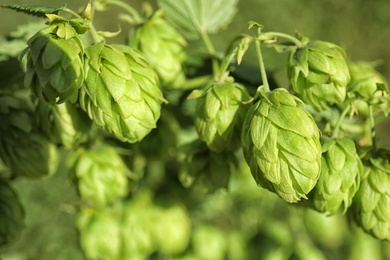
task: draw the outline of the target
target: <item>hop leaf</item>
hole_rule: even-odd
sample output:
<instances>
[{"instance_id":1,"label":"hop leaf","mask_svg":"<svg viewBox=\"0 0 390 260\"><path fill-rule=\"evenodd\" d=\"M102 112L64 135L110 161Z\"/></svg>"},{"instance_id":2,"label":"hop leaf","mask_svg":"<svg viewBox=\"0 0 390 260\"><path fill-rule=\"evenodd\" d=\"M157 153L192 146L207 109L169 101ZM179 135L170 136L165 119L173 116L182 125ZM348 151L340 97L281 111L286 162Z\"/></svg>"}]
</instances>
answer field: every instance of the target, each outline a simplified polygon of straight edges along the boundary
<instances>
[{"instance_id":1,"label":"hop leaf","mask_svg":"<svg viewBox=\"0 0 390 260\"><path fill-rule=\"evenodd\" d=\"M43 101L51 103L62 103L69 99L72 102L76 102L78 95L78 91L82 84L84 79L83 59L84 51L83 45L75 28L66 20L61 22L57 22L41 30L37 33L28 41L27 56L27 70L25 76L25 85L31 88L36 95Z\"/></svg>"},{"instance_id":2,"label":"hop leaf","mask_svg":"<svg viewBox=\"0 0 390 260\"><path fill-rule=\"evenodd\" d=\"M161 9L139 26L135 30L129 37L129 42L130 46L140 51L144 54L150 65L157 73L163 85L180 87L180 85L185 79L182 64L186 60L186 55L183 48L187 45L185 40L162 16Z\"/></svg>"},{"instance_id":3,"label":"hop leaf","mask_svg":"<svg viewBox=\"0 0 390 260\"><path fill-rule=\"evenodd\" d=\"M288 64L288 73L293 89L304 102L310 105L315 109L319 111L326 109L331 105L343 102L346 96L346 92L347 86L350 80L350 75L346 60L346 56L344 50L339 46L332 43L320 41L313 41L308 43L305 47L293 50L290 54Z\"/></svg>"},{"instance_id":4,"label":"hop leaf","mask_svg":"<svg viewBox=\"0 0 390 260\"><path fill-rule=\"evenodd\" d=\"M0 245L5 245L10 243L16 240L20 235L25 226L24 221L25 215L24 210L21 204L17 195L8 182L0 178Z\"/></svg>"},{"instance_id":5,"label":"hop leaf","mask_svg":"<svg viewBox=\"0 0 390 260\"><path fill-rule=\"evenodd\" d=\"M284 200L288 202L297 202L302 198L307 198L306 196L314 187L319 177L321 161L321 147L319 139L319 130L313 118L302 106L302 101L289 93L284 89L275 89L267 94L255 104L250 109L247 115L243 126L242 139L243 152L246 160L250 167L253 176L258 184L267 189L276 193Z\"/></svg>"},{"instance_id":6,"label":"hop leaf","mask_svg":"<svg viewBox=\"0 0 390 260\"><path fill-rule=\"evenodd\" d=\"M95 149L81 152L81 154L77 153L77 159L74 165L75 176L78 178L78 187L81 197L96 206L103 206L124 197L128 191L128 181L127 176L128 170L126 166L119 155L113 147L105 145Z\"/></svg>"},{"instance_id":7,"label":"hop leaf","mask_svg":"<svg viewBox=\"0 0 390 260\"><path fill-rule=\"evenodd\" d=\"M201 94L199 91L193 92L192 97L196 92L198 96L195 117L195 127L201 139L206 142L209 149L218 152L225 150L237 150L241 144L240 138L242 125L249 107L241 102L249 100L249 95L244 87L236 83L228 82L222 83L214 83L208 88L206 88Z\"/></svg>"},{"instance_id":8,"label":"hop leaf","mask_svg":"<svg viewBox=\"0 0 390 260\"><path fill-rule=\"evenodd\" d=\"M317 184L313 192L314 194L313 199L314 207L320 212L325 212L332 215L336 213L342 207L344 214L350 205L351 205L353 197L359 188L362 171L362 165L357 153L354 142L349 139L326 139L322 145L321 173Z\"/></svg>"},{"instance_id":9,"label":"hop leaf","mask_svg":"<svg viewBox=\"0 0 390 260\"><path fill-rule=\"evenodd\" d=\"M390 166L388 158L381 155L379 156L374 156L366 160L363 160L364 170L364 175L359 189L353 200L352 211L356 221L366 232L379 239L390 241L390 207L389 209L390 201Z\"/></svg>"},{"instance_id":10,"label":"hop leaf","mask_svg":"<svg viewBox=\"0 0 390 260\"><path fill-rule=\"evenodd\" d=\"M91 47L87 50L86 63L86 80L80 92L80 104L82 108L97 125L115 135L118 139L132 143L142 140L152 129L156 127L156 123L160 116L161 103L165 101L158 84L157 76L140 53L127 46L113 45L107 45L103 42Z\"/></svg>"}]
</instances>

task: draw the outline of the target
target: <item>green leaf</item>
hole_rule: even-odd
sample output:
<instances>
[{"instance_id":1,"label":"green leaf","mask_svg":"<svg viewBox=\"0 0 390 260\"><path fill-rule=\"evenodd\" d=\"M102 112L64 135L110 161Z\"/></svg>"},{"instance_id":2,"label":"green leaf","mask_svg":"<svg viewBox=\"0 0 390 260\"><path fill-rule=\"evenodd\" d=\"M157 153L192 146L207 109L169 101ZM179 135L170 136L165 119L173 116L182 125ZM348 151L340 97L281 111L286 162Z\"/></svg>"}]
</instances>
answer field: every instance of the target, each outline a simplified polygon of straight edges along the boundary
<instances>
[{"instance_id":1,"label":"green leaf","mask_svg":"<svg viewBox=\"0 0 390 260\"><path fill-rule=\"evenodd\" d=\"M31 15L39 17L46 17L46 14L56 14L60 11L65 9L66 5L61 6L56 8L38 5L30 5L10 4L4 4L0 6L2 7L11 9Z\"/></svg>"},{"instance_id":2,"label":"green leaf","mask_svg":"<svg viewBox=\"0 0 390 260\"><path fill-rule=\"evenodd\" d=\"M236 12L236 5L239 0L212 0L214 1L206 0L159 0L158 3L163 10L165 15L169 21L176 25L183 35L189 38L197 38L202 33L215 33L220 29L230 23Z\"/></svg>"}]
</instances>

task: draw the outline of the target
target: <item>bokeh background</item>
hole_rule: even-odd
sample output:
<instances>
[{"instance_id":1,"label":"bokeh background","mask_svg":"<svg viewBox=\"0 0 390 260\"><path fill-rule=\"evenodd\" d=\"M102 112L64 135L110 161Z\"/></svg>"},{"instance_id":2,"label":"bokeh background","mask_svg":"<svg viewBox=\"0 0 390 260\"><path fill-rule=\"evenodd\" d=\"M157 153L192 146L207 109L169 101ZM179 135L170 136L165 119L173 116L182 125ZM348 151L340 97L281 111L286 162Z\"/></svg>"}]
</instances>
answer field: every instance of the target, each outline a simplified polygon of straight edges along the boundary
<instances>
[{"instance_id":1,"label":"bokeh background","mask_svg":"<svg viewBox=\"0 0 390 260\"><path fill-rule=\"evenodd\" d=\"M292 34L297 31L312 39L317 39L334 42L345 48L348 55L352 60L378 61L382 62L377 68L390 83L390 0L240 0L238 6L238 12L230 25L219 33L211 37L217 49L222 51L227 47L227 43L240 33L247 33L247 23L250 19L265 25L264 31L277 31ZM16 188L27 213L27 227L19 241L3 250L0 254L4 260L50 259L60 260L64 259L83 259L84 257L78 245L78 238L74 224L78 199L74 187L66 177L66 173L61 171L50 179L39 181L25 180L21 179L14 182ZM17 26L30 21L35 21L39 19L6 9L0 9L0 34L5 35L15 30ZM87 1L77 0L62 1L58 0L45 1L41 0L0 0L0 4L42 4L55 7L65 4L70 8L76 10L83 7ZM95 25L101 30L116 31L120 22L116 15L122 10L113 7L103 14L97 14ZM272 70L284 70L286 55L276 55L273 50L264 49L266 68ZM378 136L381 146L390 147L389 122L382 122L378 128ZM125 31L129 28L122 24L123 33L109 41L123 42L126 37ZM126 1L140 11L143 1L133 0ZM246 63L255 64L254 55L249 54L244 58ZM147 1L155 6L157 1Z\"/></svg>"}]
</instances>

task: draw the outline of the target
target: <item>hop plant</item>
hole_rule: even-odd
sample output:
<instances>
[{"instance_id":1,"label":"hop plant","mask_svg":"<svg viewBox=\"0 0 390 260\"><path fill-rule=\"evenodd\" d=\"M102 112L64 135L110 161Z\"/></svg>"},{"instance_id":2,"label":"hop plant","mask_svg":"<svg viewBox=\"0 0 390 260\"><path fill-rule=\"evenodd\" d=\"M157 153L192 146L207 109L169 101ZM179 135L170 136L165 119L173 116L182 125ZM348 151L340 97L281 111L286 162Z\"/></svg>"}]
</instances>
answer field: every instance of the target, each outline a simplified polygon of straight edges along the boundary
<instances>
[{"instance_id":1,"label":"hop plant","mask_svg":"<svg viewBox=\"0 0 390 260\"><path fill-rule=\"evenodd\" d=\"M43 101L51 103L62 103L69 99L72 103L76 102L78 95L78 91L82 84L84 79L84 67L83 62L84 48L78 33L84 33L84 30L74 22L69 21L55 15L47 15L50 19L50 25L36 33L28 42L28 46L25 52L27 52L27 69L24 82L26 86L30 87L37 96Z\"/></svg>"},{"instance_id":2,"label":"hop plant","mask_svg":"<svg viewBox=\"0 0 390 260\"><path fill-rule=\"evenodd\" d=\"M268 93L250 108L243 125L242 140L242 144L244 156L251 170L253 176L259 185L275 193L288 203L297 202L303 198L307 198L307 194L313 189L316 184L320 174L321 158L321 147L319 139L319 130L313 118L303 107L302 101L284 89L276 89Z\"/></svg>"},{"instance_id":3,"label":"hop plant","mask_svg":"<svg viewBox=\"0 0 390 260\"><path fill-rule=\"evenodd\" d=\"M97 125L115 135L118 139L132 143L142 140L152 129L156 127L156 123L160 116L161 104L165 100L159 87L157 76L146 61L142 54L128 46L116 45L106 45L104 41L91 47L86 50L86 78L85 83L80 91L80 104L82 108Z\"/></svg>"},{"instance_id":4,"label":"hop plant","mask_svg":"<svg viewBox=\"0 0 390 260\"><path fill-rule=\"evenodd\" d=\"M288 62L288 72L292 87L296 94L306 103L310 105L315 109L319 111L327 109L331 105L343 102L346 98L347 86L350 81L350 75L346 59L345 51L339 46L330 42L318 41L311 41L304 47L291 51Z\"/></svg>"},{"instance_id":5,"label":"hop plant","mask_svg":"<svg viewBox=\"0 0 390 260\"><path fill-rule=\"evenodd\" d=\"M325 139L322 144L321 175L313 191L313 198L312 198L314 206L319 212L324 212L331 215L335 214L342 207L344 214L351 204L353 197L359 188L361 173L362 175L362 166L361 161L356 151L355 143L349 139L344 138L342 139Z\"/></svg>"},{"instance_id":6,"label":"hop plant","mask_svg":"<svg viewBox=\"0 0 390 260\"><path fill-rule=\"evenodd\" d=\"M380 156L374 156L363 160L364 171L360 187L354 198L352 208L353 215L358 225L362 227L366 232L379 239L390 241L390 211L389 207L390 203L390 166L388 158L385 154L380 154Z\"/></svg>"},{"instance_id":7,"label":"hop plant","mask_svg":"<svg viewBox=\"0 0 390 260\"><path fill-rule=\"evenodd\" d=\"M25 213L23 208L16 193L7 181L0 178L0 245L5 245L17 239L20 235L25 226L24 220L25 216Z\"/></svg>"},{"instance_id":8,"label":"hop plant","mask_svg":"<svg viewBox=\"0 0 390 260\"><path fill-rule=\"evenodd\" d=\"M164 19L162 10L158 10L150 17L136 28L129 36L129 45L143 53L149 62L152 68L155 69L163 85L169 86L180 87L180 83L184 81L185 77L182 65L186 58L184 48L187 44L185 39L177 32L175 28Z\"/></svg>"},{"instance_id":9,"label":"hop plant","mask_svg":"<svg viewBox=\"0 0 390 260\"><path fill-rule=\"evenodd\" d=\"M127 194L129 185L127 177L128 169L114 147L106 145L104 145L95 149L88 150L84 150L74 154L75 159L74 164L74 170L77 181L78 189L82 198L87 201L96 206L103 206L109 203L111 203L122 198Z\"/></svg>"},{"instance_id":10,"label":"hop plant","mask_svg":"<svg viewBox=\"0 0 390 260\"><path fill-rule=\"evenodd\" d=\"M244 87L239 84L229 81L220 83L215 82L210 86L203 90L194 90L188 98L197 98L197 103L195 115L195 126L201 140L205 141L210 150L217 152L220 152L224 150L236 150L240 147L241 143L240 137L242 125L249 107L242 102L249 100L249 95Z\"/></svg>"}]
</instances>

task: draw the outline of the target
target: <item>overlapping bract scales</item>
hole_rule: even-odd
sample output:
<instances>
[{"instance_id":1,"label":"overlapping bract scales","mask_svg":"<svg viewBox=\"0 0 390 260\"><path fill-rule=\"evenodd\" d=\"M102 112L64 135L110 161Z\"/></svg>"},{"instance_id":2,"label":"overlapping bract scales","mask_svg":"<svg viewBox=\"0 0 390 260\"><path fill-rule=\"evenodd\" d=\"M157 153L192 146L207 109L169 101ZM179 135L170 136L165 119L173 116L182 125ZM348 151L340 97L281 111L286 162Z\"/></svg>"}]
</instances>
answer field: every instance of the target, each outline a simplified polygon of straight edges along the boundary
<instances>
[{"instance_id":1,"label":"overlapping bract scales","mask_svg":"<svg viewBox=\"0 0 390 260\"><path fill-rule=\"evenodd\" d=\"M390 241L390 167L389 160L384 157L373 157L366 161L363 160L364 168L364 175L359 190L354 198L352 207L353 209L353 215L356 221L366 232L379 239Z\"/></svg>"},{"instance_id":2,"label":"overlapping bract scales","mask_svg":"<svg viewBox=\"0 0 390 260\"><path fill-rule=\"evenodd\" d=\"M347 86L350 80L350 75L346 60L346 55L343 49L339 46L332 43L321 41L312 41L302 48L298 48L290 53L288 64L288 73L293 89L304 102L310 105L315 109L319 111L326 109L331 105L343 102L346 96Z\"/></svg>"},{"instance_id":3,"label":"overlapping bract scales","mask_svg":"<svg viewBox=\"0 0 390 260\"><path fill-rule=\"evenodd\" d=\"M263 187L278 194L284 200L291 203L297 202L306 196L314 187L319 177L321 161L321 148L319 138L320 132L315 122L310 114L301 106L302 102L297 98L284 89L277 89L265 94L266 98L262 98L250 108L243 126L242 139L243 150L245 158L257 183Z\"/></svg>"},{"instance_id":4,"label":"overlapping bract scales","mask_svg":"<svg viewBox=\"0 0 390 260\"><path fill-rule=\"evenodd\" d=\"M159 87L158 80L156 75L147 62L142 54L128 46L116 45L106 45L104 41L89 48L86 53L86 80L80 92L80 103L82 108L97 125L115 135L118 139L132 143L142 140L152 129L156 127L156 123L160 115L161 103L165 101Z\"/></svg>"},{"instance_id":5,"label":"overlapping bract scales","mask_svg":"<svg viewBox=\"0 0 390 260\"><path fill-rule=\"evenodd\" d=\"M236 150L240 147L241 143L240 137L241 133L242 125L249 107L248 105L242 102L249 100L249 95L244 87L239 84L231 82L225 82L221 83L214 83L199 94L195 115L195 126L200 138L205 141L209 149L218 152L225 150Z\"/></svg>"},{"instance_id":6,"label":"overlapping bract scales","mask_svg":"<svg viewBox=\"0 0 390 260\"><path fill-rule=\"evenodd\" d=\"M69 99L71 102L77 102L78 91L82 84L84 79L84 67L83 62L84 48L80 38L75 28L73 28L69 22L65 21L61 23L55 23L37 33L28 41L27 64L27 70L25 76L25 85L31 88L36 95L42 100L51 103L62 103Z\"/></svg>"},{"instance_id":7,"label":"overlapping bract scales","mask_svg":"<svg viewBox=\"0 0 390 260\"><path fill-rule=\"evenodd\" d=\"M352 140L344 138L345 139L325 139L322 145L323 149L321 168L321 174L317 184L314 190L313 202L315 209L320 212L324 212L331 215L336 213L341 208L344 214L351 204L352 200L360 185L360 178L362 174L362 166L361 161L356 151L355 143Z\"/></svg>"},{"instance_id":8,"label":"overlapping bract scales","mask_svg":"<svg viewBox=\"0 0 390 260\"><path fill-rule=\"evenodd\" d=\"M180 83L184 81L185 77L182 63L186 60L186 55L184 48L187 44L186 40L178 33L176 29L165 20L161 11L157 11L143 23L137 27L129 37L129 42L130 46L142 52L158 75L162 83L165 85L173 87L180 87Z\"/></svg>"}]
</instances>

